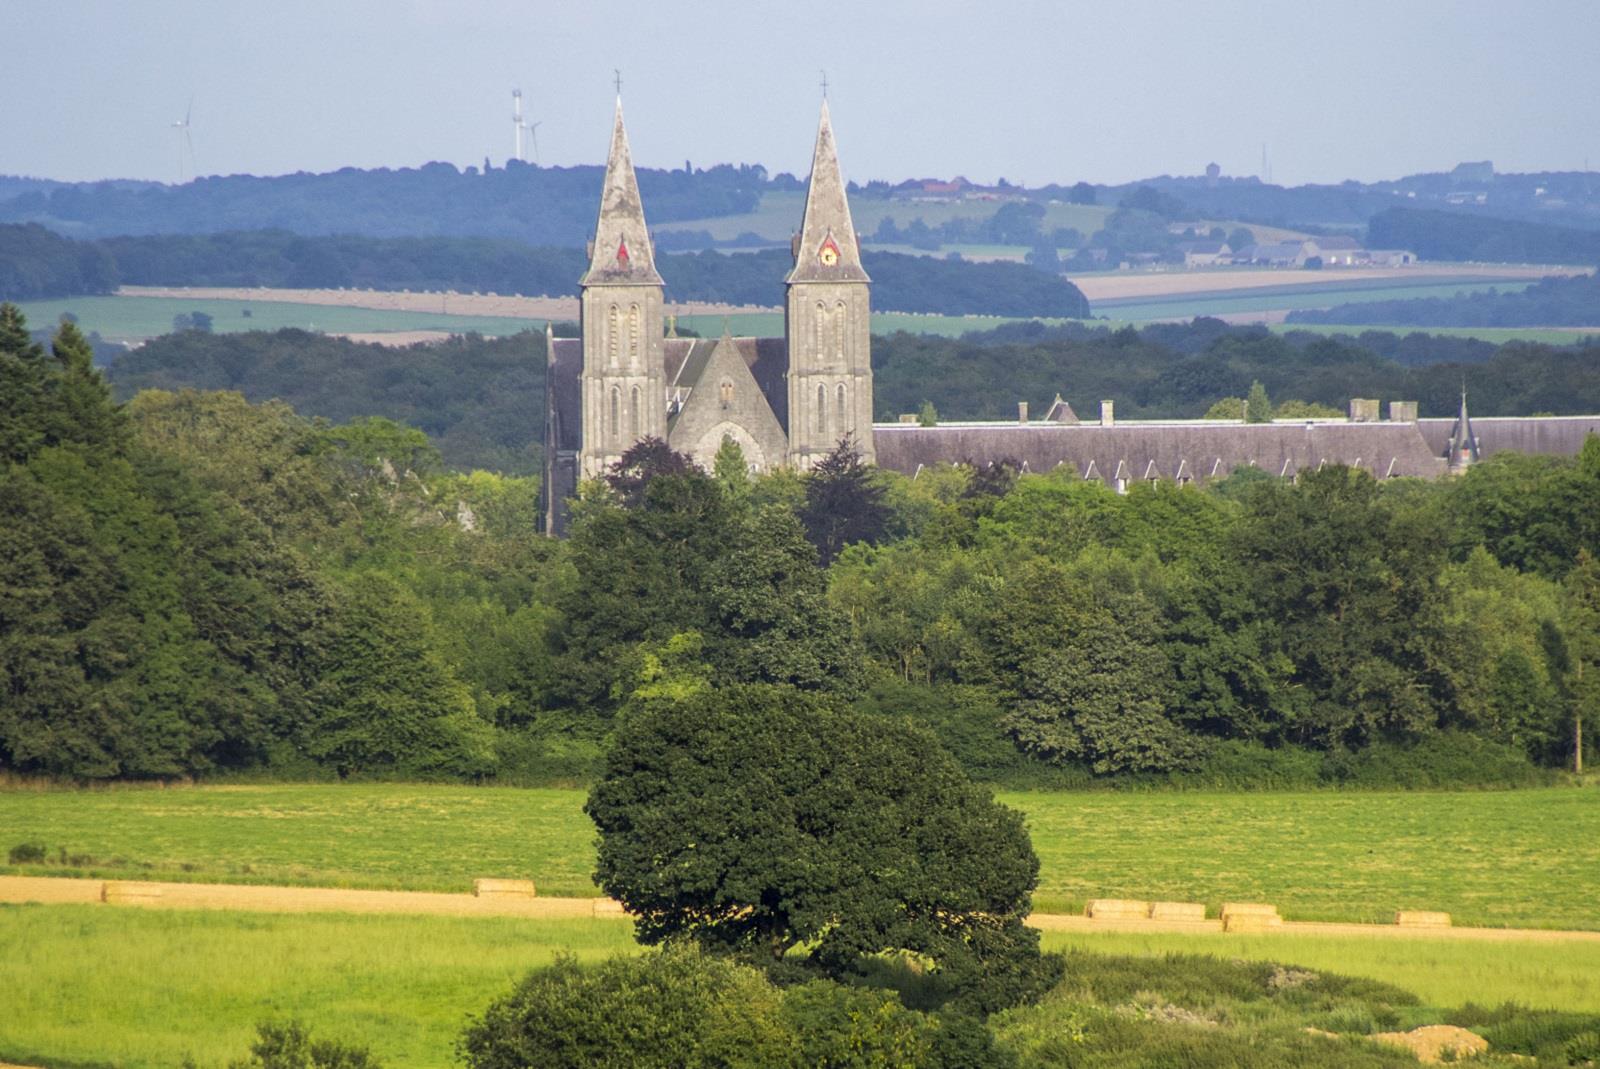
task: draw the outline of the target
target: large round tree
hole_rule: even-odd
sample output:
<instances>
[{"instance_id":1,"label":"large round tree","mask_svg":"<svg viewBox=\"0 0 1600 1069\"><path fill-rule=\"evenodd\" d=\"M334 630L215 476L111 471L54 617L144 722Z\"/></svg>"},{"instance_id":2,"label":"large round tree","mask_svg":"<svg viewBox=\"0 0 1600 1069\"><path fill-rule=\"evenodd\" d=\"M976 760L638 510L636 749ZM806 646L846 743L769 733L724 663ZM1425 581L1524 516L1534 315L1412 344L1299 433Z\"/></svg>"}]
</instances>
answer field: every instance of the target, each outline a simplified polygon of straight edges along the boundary
<instances>
[{"instance_id":1,"label":"large round tree","mask_svg":"<svg viewBox=\"0 0 1600 1069\"><path fill-rule=\"evenodd\" d=\"M905 951L929 960L973 1008L986 1009L1016 1001L1052 973L1039 957L1037 933L1023 925L1039 866L1019 814L995 802L971 782L931 736L906 722L835 709L824 697L782 686L752 685L713 690L633 709L624 717L586 808L600 830L597 880L635 916L639 939L650 944L681 936L758 960L779 961L804 945L806 961L837 976L874 954Z\"/></svg>"}]
</instances>

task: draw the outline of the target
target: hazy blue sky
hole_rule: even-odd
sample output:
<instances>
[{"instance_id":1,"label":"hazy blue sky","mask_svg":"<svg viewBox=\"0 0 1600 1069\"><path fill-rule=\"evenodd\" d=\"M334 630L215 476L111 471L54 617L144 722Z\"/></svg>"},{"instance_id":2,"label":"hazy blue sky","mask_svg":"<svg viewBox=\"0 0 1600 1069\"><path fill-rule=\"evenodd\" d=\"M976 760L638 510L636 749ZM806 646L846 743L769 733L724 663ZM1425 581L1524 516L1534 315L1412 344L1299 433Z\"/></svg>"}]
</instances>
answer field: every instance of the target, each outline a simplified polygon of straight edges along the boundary
<instances>
[{"instance_id":1,"label":"hazy blue sky","mask_svg":"<svg viewBox=\"0 0 1600 1069\"><path fill-rule=\"evenodd\" d=\"M846 174L855 179L966 175L976 180L1117 182L1160 173L1196 174L1213 159L1229 174L1257 173L1265 141L1277 182L1386 178L1488 157L1503 171L1600 167L1600 0L1125 0L1121 2L704 0L694 2L450 0L208 0L8 0L0 65L0 172L77 180L116 176L172 180L178 169L173 123L193 100L193 143L200 173L266 173L506 159L512 148L511 87L522 87L545 164L600 163L609 133L613 68L619 68L636 162L659 167L746 161L803 174L808 167L821 68L825 68Z\"/></svg>"}]
</instances>

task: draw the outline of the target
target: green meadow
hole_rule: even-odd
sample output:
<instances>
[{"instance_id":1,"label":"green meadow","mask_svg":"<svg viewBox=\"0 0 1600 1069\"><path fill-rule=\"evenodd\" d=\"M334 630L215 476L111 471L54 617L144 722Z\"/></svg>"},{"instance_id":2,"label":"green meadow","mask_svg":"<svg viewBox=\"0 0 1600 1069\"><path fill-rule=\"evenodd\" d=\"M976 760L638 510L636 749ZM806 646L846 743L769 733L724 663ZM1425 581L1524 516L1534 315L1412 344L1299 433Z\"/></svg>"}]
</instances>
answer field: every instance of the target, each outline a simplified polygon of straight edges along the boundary
<instances>
[{"instance_id":1,"label":"green meadow","mask_svg":"<svg viewBox=\"0 0 1600 1069\"><path fill-rule=\"evenodd\" d=\"M0 1061L57 1066L116 1066L120 1069L171 1069L189 1058L209 1069L246 1055L258 1020L298 1016L318 1035L369 1047L390 1066L447 1066L464 1022L530 968L549 963L559 951L593 960L632 948L631 925L623 920L541 921L513 919L163 911L84 906L0 906Z\"/></svg>"},{"instance_id":2,"label":"green meadow","mask_svg":"<svg viewBox=\"0 0 1600 1069\"><path fill-rule=\"evenodd\" d=\"M464 1022L525 972L564 952L590 961L634 948L628 922L608 919L564 921L325 914L285 915L56 905L0 907L0 985L7 1011L0 1014L0 1060L56 1066L172 1067L188 1058L208 1069L244 1055L258 1020L298 1017L317 1035L369 1047L391 1066L440 1067L454 1064L451 1050ZM1274 960L1305 968L1372 977L1416 992L1427 1006L1409 1012L1418 1022L1438 1020L1438 1007L1508 1002L1576 1011L1600 1012L1600 943L1491 943L1277 935L1160 935L1045 933L1046 949L1141 955L1200 953L1227 959Z\"/></svg>"},{"instance_id":3,"label":"green meadow","mask_svg":"<svg viewBox=\"0 0 1600 1069\"><path fill-rule=\"evenodd\" d=\"M1270 901L1290 920L1386 922L1397 908L1451 911L1458 924L1600 930L1600 790L1566 787L1483 792L1147 792L1001 793L1000 799L1025 813L1042 867L1035 907L1044 912L1078 912L1092 896L1204 901L1213 909L1230 899ZM51 856L48 865L0 866L0 871L465 892L478 876L531 877L544 895L592 895L593 829L582 812L582 790L374 784L0 791L0 852L22 842L42 842Z\"/></svg>"},{"instance_id":4,"label":"green meadow","mask_svg":"<svg viewBox=\"0 0 1600 1069\"><path fill-rule=\"evenodd\" d=\"M479 316L355 308L271 301L105 296L22 302L18 304L31 326L38 327L56 323L64 311L74 313L84 331L94 331L111 340L147 338L171 332L174 316L200 311L213 317L213 330L219 333L296 328L327 333L362 333L415 331L476 332L494 337L542 327L542 321L522 318Z\"/></svg>"}]
</instances>

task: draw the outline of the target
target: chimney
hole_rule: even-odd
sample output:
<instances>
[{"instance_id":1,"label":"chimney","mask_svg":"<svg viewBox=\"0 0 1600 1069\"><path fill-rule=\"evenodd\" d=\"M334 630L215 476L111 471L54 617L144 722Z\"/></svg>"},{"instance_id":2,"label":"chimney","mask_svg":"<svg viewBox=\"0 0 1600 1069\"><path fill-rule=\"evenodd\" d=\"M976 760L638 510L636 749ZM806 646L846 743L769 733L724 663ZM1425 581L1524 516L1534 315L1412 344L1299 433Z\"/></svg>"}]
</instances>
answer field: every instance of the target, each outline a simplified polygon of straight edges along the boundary
<instances>
[{"instance_id":1,"label":"chimney","mask_svg":"<svg viewBox=\"0 0 1600 1069\"><path fill-rule=\"evenodd\" d=\"M1107 399L1101 401L1101 414L1100 421L1102 426L1113 426L1115 422L1114 415L1114 404L1113 400Z\"/></svg>"},{"instance_id":2,"label":"chimney","mask_svg":"<svg viewBox=\"0 0 1600 1069\"><path fill-rule=\"evenodd\" d=\"M1376 422L1379 418L1379 401L1375 399L1353 398L1349 402L1349 421L1354 422Z\"/></svg>"},{"instance_id":3,"label":"chimney","mask_svg":"<svg viewBox=\"0 0 1600 1069\"><path fill-rule=\"evenodd\" d=\"M1407 422L1414 423L1418 421L1418 401L1391 401L1389 407L1389 418L1391 422Z\"/></svg>"},{"instance_id":4,"label":"chimney","mask_svg":"<svg viewBox=\"0 0 1600 1069\"><path fill-rule=\"evenodd\" d=\"M1025 401L1019 401L1017 406L1018 410L1018 424L1025 425L1029 422L1028 411L1028 403Z\"/></svg>"}]
</instances>

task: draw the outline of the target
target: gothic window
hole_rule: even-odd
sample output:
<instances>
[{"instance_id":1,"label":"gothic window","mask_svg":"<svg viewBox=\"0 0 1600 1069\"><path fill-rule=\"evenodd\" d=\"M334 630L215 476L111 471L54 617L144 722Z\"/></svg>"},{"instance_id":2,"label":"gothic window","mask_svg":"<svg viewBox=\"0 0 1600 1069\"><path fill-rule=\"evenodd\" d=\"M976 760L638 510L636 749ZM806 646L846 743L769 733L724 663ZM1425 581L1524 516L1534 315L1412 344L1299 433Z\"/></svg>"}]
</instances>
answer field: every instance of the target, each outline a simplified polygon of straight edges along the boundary
<instances>
[{"instance_id":1,"label":"gothic window","mask_svg":"<svg viewBox=\"0 0 1600 1069\"><path fill-rule=\"evenodd\" d=\"M613 385L610 390L609 403L609 435L614 442L620 435L620 420L621 392L619 387Z\"/></svg>"},{"instance_id":2,"label":"gothic window","mask_svg":"<svg viewBox=\"0 0 1600 1069\"><path fill-rule=\"evenodd\" d=\"M835 306L832 323L833 331L833 354L837 360L843 361L844 356L844 341L846 316L846 307L843 301L838 301Z\"/></svg>"},{"instance_id":3,"label":"gothic window","mask_svg":"<svg viewBox=\"0 0 1600 1069\"><path fill-rule=\"evenodd\" d=\"M631 388L630 403L630 427L632 439L637 440L642 436L641 423L642 416L641 412L642 404L641 387L635 386Z\"/></svg>"},{"instance_id":4,"label":"gothic window","mask_svg":"<svg viewBox=\"0 0 1600 1069\"><path fill-rule=\"evenodd\" d=\"M839 383L836 388L835 409L836 431L841 434L852 429L850 425L851 421L849 417L846 403L847 393L845 384Z\"/></svg>"},{"instance_id":5,"label":"gothic window","mask_svg":"<svg viewBox=\"0 0 1600 1069\"><path fill-rule=\"evenodd\" d=\"M731 381L724 380L720 385L719 390L719 398L721 403L725 406L732 403L734 395L734 387Z\"/></svg>"},{"instance_id":6,"label":"gothic window","mask_svg":"<svg viewBox=\"0 0 1600 1069\"><path fill-rule=\"evenodd\" d=\"M620 337L620 311L617 305L611 304L608 311L607 348L607 358L609 366L615 367L618 360Z\"/></svg>"},{"instance_id":7,"label":"gothic window","mask_svg":"<svg viewBox=\"0 0 1600 1069\"><path fill-rule=\"evenodd\" d=\"M628 321L629 338L628 343L628 352L630 360L636 365L639 357L640 325L640 310L639 305L635 303L630 306Z\"/></svg>"},{"instance_id":8,"label":"gothic window","mask_svg":"<svg viewBox=\"0 0 1600 1069\"><path fill-rule=\"evenodd\" d=\"M819 358L825 352L827 324L828 317L826 304L818 300L816 308L816 314L813 326L813 345L812 360Z\"/></svg>"},{"instance_id":9,"label":"gothic window","mask_svg":"<svg viewBox=\"0 0 1600 1069\"><path fill-rule=\"evenodd\" d=\"M816 429L819 435L825 435L828 429L827 420L827 399L826 386L819 383L817 387L816 408Z\"/></svg>"}]
</instances>

